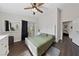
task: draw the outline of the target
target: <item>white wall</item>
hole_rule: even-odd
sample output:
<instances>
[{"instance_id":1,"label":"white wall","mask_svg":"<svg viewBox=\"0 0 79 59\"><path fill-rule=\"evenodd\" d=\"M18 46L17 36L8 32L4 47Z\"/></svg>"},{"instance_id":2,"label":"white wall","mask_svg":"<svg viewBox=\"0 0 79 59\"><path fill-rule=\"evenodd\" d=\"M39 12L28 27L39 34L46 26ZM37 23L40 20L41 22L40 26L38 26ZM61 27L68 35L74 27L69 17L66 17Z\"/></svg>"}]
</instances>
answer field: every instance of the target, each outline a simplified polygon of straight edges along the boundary
<instances>
[{"instance_id":1,"label":"white wall","mask_svg":"<svg viewBox=\"0 0 79 59\"><path fill-rule=\"evenodd\" d=\"M0 21L0 34L1 32L1 19Z\"/></svg>"},{"instance_id":2,"label":"white wall","mask_svg":"<svg viewBox=\"0 0 79 59\"><path fill-rule=\"evenodd\" d=\"M74 43L78 45L79 45L79 18L74 20L73 19L73 24L71 25L73 25L72 38Z\"/></svg>"},{"instance_id":3,"label":"white wall","mask_svg":"<svg viewBox=\"0 0 79 59\"><path fill-rule=\"evenodd\" d=\"M40 32L43 32L55 35L55 30L54 28L56 25L55 26L56 22L56 9L51 9L53 10L49 10L42 14L41 15L39 18L39 24Z\"/></svg>"},{"instance_id":4,"label":"white wall","mask_svg":"<svg viewBox=\"0 0 79 59\"><path fill-rule=\"evenodd\" d=\"M64 4L62 8L62 12L61 17L63 21L66 20L64 21L69 20L67 21L75 19L79 17L79 4L77 3L70 3L68 4Z\"/></svg>"},{"instance_id":5,"label":"white wall","mask_svg":"<svg viewBox=\"0 0 79 59\"><path fill-rule=\"evenodd\" d=\"M13 35L14 37L14 42L20 41L21 39L21 20L23 20L35 22L36 20L37 19L27 16L23 16L11 14L5 13L0 13L1 18L0 19L2 22L0 22L1 26L0 24L1 27L0 28L2 33L8 33L9 35ZM19 29L16 31L11 31L13 32L9 31L11 32L6 32L5 29L5 25L4 21L7 20L8 20L13 23L18 23L19 25Z\"/></svg>"}]
</instances>

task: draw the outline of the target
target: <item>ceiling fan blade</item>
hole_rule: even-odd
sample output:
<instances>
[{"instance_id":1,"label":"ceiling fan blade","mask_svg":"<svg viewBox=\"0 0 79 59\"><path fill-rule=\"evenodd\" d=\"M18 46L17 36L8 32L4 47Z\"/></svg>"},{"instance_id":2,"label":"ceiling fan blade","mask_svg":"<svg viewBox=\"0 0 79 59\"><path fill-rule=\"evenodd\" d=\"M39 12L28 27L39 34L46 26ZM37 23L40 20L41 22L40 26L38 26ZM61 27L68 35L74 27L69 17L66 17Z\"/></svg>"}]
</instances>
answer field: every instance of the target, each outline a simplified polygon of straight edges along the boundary
<instances>
[{"instance_id":1,"label":"ceiling fan blade","mask_svg":"<svg viewBox=\"0 0 79 59\"><path fill-rule=\"evenodd\" d=\"M45 3L38 3L38 7L43 5Z\"/></svg>"},{"instance_id":2,"label":"ceiling fan blade","mask_svg":"<svg viewBox=\"0 0 79 59\"><path fill-rule=\"evenodd\" d=\"M36 7L35 7L37 11L40 11L38 12L43 13L43 11L39 9Z\"/></svg>"},{"instance_id":3,"label":"ceiling fan blade","mask_svg":"<svg viewBox=\"0 0 79 59\"><path fill-rule=\"evenodd\" d=\"M29 8L23 8L26 9L34 9L31 7L27 7Z\"/></svg>"}]
</instances>

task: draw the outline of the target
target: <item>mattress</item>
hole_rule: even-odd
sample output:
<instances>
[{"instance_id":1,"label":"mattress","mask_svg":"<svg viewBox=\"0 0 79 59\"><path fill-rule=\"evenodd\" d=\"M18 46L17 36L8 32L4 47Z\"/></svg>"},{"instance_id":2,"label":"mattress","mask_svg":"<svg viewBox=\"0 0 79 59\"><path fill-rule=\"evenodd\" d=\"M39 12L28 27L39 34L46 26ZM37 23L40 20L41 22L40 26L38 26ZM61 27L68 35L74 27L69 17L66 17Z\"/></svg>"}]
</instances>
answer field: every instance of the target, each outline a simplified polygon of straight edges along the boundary
<instances>
[{"instance_id":1,"label":"mattress","mask_svg":"<svg viewBox=\"0 0 79 59\"><path fill-rule=\"evenodd\" d=\"M33 45L34 46L36 47L36 51L38 56L42 55L51 45L54 41L55 41L54 36L42 33L42 34L39 35L35 37L30 37L29 39L30 41Z\"/></svg>"}]
</instances>

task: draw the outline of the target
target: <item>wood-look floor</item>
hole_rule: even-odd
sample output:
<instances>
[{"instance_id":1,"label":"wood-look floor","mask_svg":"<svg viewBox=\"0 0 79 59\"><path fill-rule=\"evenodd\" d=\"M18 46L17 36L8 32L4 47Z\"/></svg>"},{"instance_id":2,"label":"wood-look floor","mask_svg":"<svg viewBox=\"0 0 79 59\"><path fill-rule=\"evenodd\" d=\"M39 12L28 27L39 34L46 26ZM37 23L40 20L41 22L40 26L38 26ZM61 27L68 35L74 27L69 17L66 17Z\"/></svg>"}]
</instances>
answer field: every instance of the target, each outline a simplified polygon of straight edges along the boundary
<instances>
[{"instance_id":1,"label":"wood-look floor","mask_svg":"<svg viewBox=\"0 0 79 59\"><path fill-rule=\"evenodd\" d=\"M24 41L21 41L17 42L13 43L15 44L10 45L9 49L9 53L8 56L31 56L31 55Z\"/></svg>"},{"instance_id":2,"label":"wood-look floor","mask_svg":"<svg viewBox=\"0 0 79 59\"><path fill-rule=\"evenodd\" d=\"M55 43L55 48L56 46L59 50L60 48L61 54L60 52L60 56L79 56L79 46L74 43L73 43L71 39L68 38L70 37L64 36L62 41L59 41L56 45Z\"/></svg>"},{"instance_id":3,"label":"wood-look floor","mask_svg":"<svg viewBox=\"0 0 79 59\"><path fill-rule=\"evenodd\" d=\"M60 56L79 56L79 46L78 46L71 41L73 40L71 40L66 36L64 36L62 41L60 41L57 43L53 45L55 47L59 49L60 49ZM20 41L21 42L17 42L9 46L11 47L10 48L9 47L10 51L8 55L9 56L31 56L31 54L28 49L24 42Z\"/></svg>"}]
</instances>

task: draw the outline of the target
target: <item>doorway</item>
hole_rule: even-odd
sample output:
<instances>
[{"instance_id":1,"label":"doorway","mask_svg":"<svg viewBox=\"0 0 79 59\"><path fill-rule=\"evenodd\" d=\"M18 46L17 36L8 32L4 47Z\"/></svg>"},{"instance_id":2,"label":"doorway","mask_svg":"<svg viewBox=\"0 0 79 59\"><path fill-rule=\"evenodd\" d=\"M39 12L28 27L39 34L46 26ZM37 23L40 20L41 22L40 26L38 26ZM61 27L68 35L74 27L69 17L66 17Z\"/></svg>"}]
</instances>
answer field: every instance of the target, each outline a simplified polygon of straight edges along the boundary
<instances>
[{"instance_id":1,"label":"doorway","mask_svg":"<svg viewBox=\"0 0 79 59\"><path fill-rule=\"evenodd\" d=\"M22 29L21 38L22 36L21 40L24 41L27 36L28 38L28 22L23 20L22 21Z\"/></svg>"},{"instance_id":2,"label":"doorway","mask_svg":"<svg viewBox=\"0 0 79 59\"><path fill-rule=\"evenodd\" d=\"M63 22L62 23L63 30L62 31L63 36L65 36L71 38L72 36L72 21L65 21Z\"/></svg>"}]
</instances>

